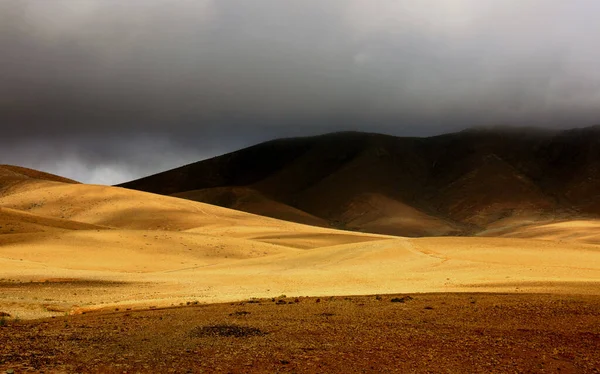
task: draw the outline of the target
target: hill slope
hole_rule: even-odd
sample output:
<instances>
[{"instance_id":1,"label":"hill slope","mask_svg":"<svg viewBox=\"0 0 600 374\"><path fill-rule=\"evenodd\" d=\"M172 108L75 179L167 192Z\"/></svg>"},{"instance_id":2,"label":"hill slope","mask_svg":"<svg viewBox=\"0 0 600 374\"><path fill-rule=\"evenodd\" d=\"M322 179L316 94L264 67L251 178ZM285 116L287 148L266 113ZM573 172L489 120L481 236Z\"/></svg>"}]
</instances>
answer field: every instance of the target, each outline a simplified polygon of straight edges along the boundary
<instances>
[{"instance_id":1,"label":"hill slope","mask_svg":"<svg viewBox=\"0 0 600 374\"><path fill-rule=\"evenodd\" d=\"M407 236L420 236L470 234L481 231L502 220L531 222L539 219L596 216L600 214L600 126L559 132L541 130L496 128L471 130L429 138L407 138L365 133L338 133L312 137L276 140L123 184L127 188L181 197L293 221L318 225L328 224L337 228ZM252 202L248 204L249 196L260 197Z\"/></svg>"},{"instance_id":2,"label":"hill slope","mask_svg":"<svg viewBox=\"0 0 600 374\"><path fill-rule=\"evenodd\" d=\"M30 189L34 189L59 183L79 183L75 181L55 175L23 167L8 165L0 165L0 196L11 193L15 191L21 191L25 188Z\"/></svg>"},{"instance_id":3,"label":"hill slope","mask_svg":"<svg viewBox=\"0 0 600 374\"><path fill-rule=\"evenodd\" d=\"M411 239L337 230L294 223L178 198L114 187L69 183L24 177L0 196L0 311L23 318L47 316L98 308L129 308L137 306L167 306L194 301L225 301L282 295L340 295L411 292L472 291L511 291L599 293L600 253L594 233L599 224L594 221L582 221L575 226L564 225L535 228L522 226L496 233L506 237L428 238ZM399 225L406 230L440 230L451 224L386 195L384 189L368 194L338 194L348 203L343 218L348 226L375 231ZM307 219L318 219L287 207L249 189L234 189L250 207L252 202ZM346 174L342 170L315 183L315 191L331 189ZM0 188L13 182L13 174L0 178ZM583 224L590 234L579 232ZM336 206L322 203L325 210ZM310 202L309 192L303 196ZM386 216L374 212L389 212Z\"/></svg>"}]
</instances>

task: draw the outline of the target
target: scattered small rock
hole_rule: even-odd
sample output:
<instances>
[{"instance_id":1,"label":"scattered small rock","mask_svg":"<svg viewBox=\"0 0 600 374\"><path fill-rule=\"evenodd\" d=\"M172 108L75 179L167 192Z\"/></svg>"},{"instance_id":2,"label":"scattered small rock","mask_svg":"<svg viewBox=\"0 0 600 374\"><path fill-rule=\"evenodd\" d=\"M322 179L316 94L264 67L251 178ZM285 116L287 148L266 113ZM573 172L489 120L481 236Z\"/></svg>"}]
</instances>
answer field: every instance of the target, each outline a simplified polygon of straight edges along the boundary
<instances>
[{"instance_id":1,"label":"scattered small rock","mask_svg":"<svg viewBox=\"0 0 600 374\"><path fill-rule=\"evenodd\" d=\"M409 301L413 299L411 296L405 296L403 297L397 298L393 298L392 297L391 302L399 303L403 303L407 301Z\"/></svg>"},{"instance_id":2,"label":"scattered small rock","mask_svg":"<svg viewBox=\"0 0 600 374\"><path fill-rule=\"evenodd\" d=\"M0 317L9 317L12 316L8 313L0 311Z\"/></svg>"},{"instance_id":3,"label":"scattered small rock","mask_svg":"<svg viewBox=\"0 0 600 374\"><path fill-rule=\"evenodd\" d=\"M280 360L280 362L283 366L284 365L290 364L290 362L286 360Z\"/></svg>"},{"instance_id":4,"label":"scattered small rock","mask_svg":"<svg viewBox=\"0 0 600 374\"><path fill-rule=\"evenodd\" d=\"M424 309L429 310L433 310L434 308L430 306L425 306Z\"/></svg>"}]
</instances>

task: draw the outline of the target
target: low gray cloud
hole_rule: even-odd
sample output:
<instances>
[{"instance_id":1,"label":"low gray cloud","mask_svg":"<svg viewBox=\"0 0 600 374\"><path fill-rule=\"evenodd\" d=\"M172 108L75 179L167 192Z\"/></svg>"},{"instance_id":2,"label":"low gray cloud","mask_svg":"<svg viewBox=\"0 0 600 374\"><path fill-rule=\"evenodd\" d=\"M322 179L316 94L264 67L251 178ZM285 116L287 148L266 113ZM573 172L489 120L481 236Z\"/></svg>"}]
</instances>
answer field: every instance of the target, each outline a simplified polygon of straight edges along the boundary
<instances>
[{"instance_id":1,"label":"low gray cloud","mask_svg":"<svg viewBox=\"0 0 600 374\"><path fill-rule=\"evenodd\" d=\"M572 128L600 122L600 50L595 46L600 38L599 2L592 0L297 0L216 0L144 1L92 0L17 1L0 0L0 124L2 131L0 162L42 167L87 181L117 182L241 146L276 137L305 135L343 130L374 131L405 135L428 135L480 125L500 124ZM144 154L161 147L162 157Z\"/></svg>"},{"instance_id":2,"label":"low gray cloud","mask_svg":"<svg viewBox=\"0 0 600 374\"><path fill-rule=\"evenodd\" d=\"M253 144L249 142L240 142L240 139L233 139L224 143L214 138L200 139L196 144L190 139L172 139L168 136L163 136L138 134L126 136L120 135L94 137L68 136L22 139L16 142L3 144L0 155L4 164L21 165L67 177L87 183L96 184L115 184L141 177L235 150Z\"/></svg>"}]
</instances>

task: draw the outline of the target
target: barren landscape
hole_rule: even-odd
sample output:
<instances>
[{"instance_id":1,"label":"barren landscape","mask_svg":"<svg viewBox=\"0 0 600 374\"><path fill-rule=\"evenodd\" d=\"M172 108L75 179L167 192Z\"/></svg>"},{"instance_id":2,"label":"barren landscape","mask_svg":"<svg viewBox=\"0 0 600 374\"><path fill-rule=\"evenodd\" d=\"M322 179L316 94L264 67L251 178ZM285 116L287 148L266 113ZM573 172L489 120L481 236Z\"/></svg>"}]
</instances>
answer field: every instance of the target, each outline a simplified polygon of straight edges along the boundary
<instances>
[{"instance_id":1,"label":"barren landscape","mask_svg":"<svg viewBox=\"0 0 600 374\"><path fill-rule=\"evenodd\" d=\"M165 307L190 301L215 302L286 295L307 296L358 295L405 292L510 291L597 294L600 275L600 252L595 235L598 223L592 220L523 226L501 232L501 237L447 237L407 238L336 230L287 222L191 201L115 187L87 185L32 177L5 166L0 210L2 278L1 311L26 319L128 305Z\"/></svg>"},{"instance_id":2,"label":"barren landscape","mask_svg":"<svg viewBox=\"0 0 600 374\"><path fill-rule=\"evenodd\" d=\"M483 0L53 0L0 0L0 374L41 373L582 373L600 374L600 51L600 1Z\"/></svg>"},{"instance_id":3,"label":"barren landscape","mask_svg":"<svg viewBox=\"0 0 600 374\"><path fill-rule=\"evenodd\" d=\"M469 235L408 237L378 234L382 226L370 226L380 210L365 218L362 232L336 229L328 221L278 201L276 192L253 201L254 206L288 215L281 220L181 198L195 195L168 196L118 187L82 184L64 178L13 166L0 166L0 310L2 314L0 368L52 372L142 372L157 368L203 372L254 372L259 371L348 372L413 371L424 372L538 372L594 372L600 365L600 337L598 307L600 300L600 221L590 214L550 215L539 207L517 212L512 204L520 198L506 194L492 202L461 193L462 214L468 211L487 222ZM414 232L423 232L442 222L458 229L467 223L442 215L425 215L409 205L382 199L378 206L393 216L385 224ZM514 213L490 217L507 209Z\"/></svg>"},{"instance_id":4,"label":"barren landscape","mask_svg":"<svg viewBox=\"0 0 600 374\"><path fill-rule=\"evenodd\" d=\"M596 296L550 295L546 294L435 293L407 295L344 296L322 298L288 297L246 300L241 302L139 310L121 309L73 316L9 323L0 329L0 368L24 372L69 373L73 372L106 373L186 372L195 373L260 373L264 372L341 373L421 372L430 373L597 373L600 366L600 328L597 322L600 317L600 299Z\"/></svg>"}]
</instances>

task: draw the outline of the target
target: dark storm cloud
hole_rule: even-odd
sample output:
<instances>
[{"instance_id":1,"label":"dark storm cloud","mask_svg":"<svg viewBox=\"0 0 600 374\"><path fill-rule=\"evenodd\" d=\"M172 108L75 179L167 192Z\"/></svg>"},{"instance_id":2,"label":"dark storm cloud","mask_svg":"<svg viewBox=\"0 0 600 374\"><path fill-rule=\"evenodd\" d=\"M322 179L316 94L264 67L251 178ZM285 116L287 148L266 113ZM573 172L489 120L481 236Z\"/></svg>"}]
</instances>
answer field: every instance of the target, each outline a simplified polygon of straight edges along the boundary
<instances>
[{"instance_id":1,"label":"dark storm cloud","mask_svg":"<svg viewBox=\"0 0 600 374\"><path fill-rule=\"evenodd\" d=\"M17 142L3 144L0 153L4 164L22 165L94 184L114 184L138 177L169 169L231 151L249 144L232 142L226 146L214 141L204 141L200 147L188 146L189 142L174 141L166 137L136 135L135 137L113 136L104 136L99 139L90 139L79 136L73 137L21 139ZM23 160L27 160L26 166Z\"/></svg>"},{"instance_id":2,"label":"dark storm cloud","mask_svg":"<svg viewBox=\"0 0 600 374\"><path fill-rule=\"evenodd\" d=\"M555 1L551 0L333 0L179 1L55 0L51 2L32 0L0 0L0 122L3 132L1 162L12 162L15 147L26 153L20 165L54 161L58 166L78 162L83 171L66 171L81 180L118 181L119 177L91 178L94 168L117 170L121 179L151 172L269 138L351 129L415 135L451 131L476 125L502 124L574 127L597 123L600 112L600 50L595 46L600 37L600 25L596 20L600 5L596 0ZM145 167L140 155L161 149L163 162ZM57 150L55 157L35 158L41 143Z\"/></svg>"}]
</instances>

